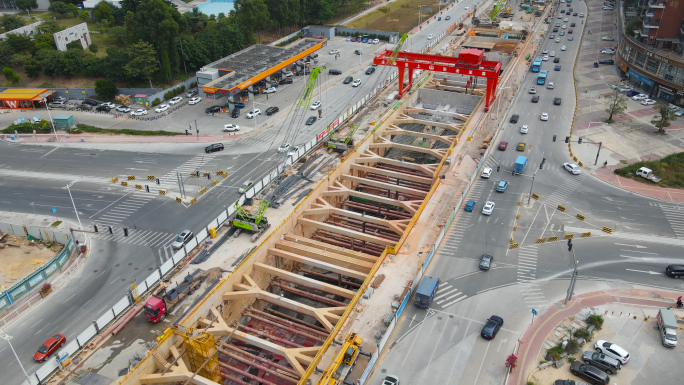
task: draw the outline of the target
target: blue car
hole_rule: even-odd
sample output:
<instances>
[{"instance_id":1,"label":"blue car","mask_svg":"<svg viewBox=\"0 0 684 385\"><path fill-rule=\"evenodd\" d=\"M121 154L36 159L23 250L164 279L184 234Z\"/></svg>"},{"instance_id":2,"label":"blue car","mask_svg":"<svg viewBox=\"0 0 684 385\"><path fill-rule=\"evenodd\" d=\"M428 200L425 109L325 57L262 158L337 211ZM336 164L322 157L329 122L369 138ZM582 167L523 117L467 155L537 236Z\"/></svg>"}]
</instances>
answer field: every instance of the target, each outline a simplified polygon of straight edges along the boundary
<instances>
[{"instance_id":1,"label":"blue car","mask_svg":"<svg viewBox=\"0 0 684 385\"><path fill-rule=\"evenodd\" d=\"M368 38L363 38L362 43L367 43L368 42Z\"/></svg>"},{"instance_id":2,"label":"blue car","mask_svg":"<svg viewBox=\"0 0 684 385\"><path fill-rule=\"evenodd\" d=\"M467 202L464 209L466 211L472 212L476 205L476 201L474 201L470 200L472 201L467 201Z\"/></svg>"},{"instance_id":3,"label":"blue car","mask_svg":"<svg viewBox=\"0 0 684 385\"><path fill-rule=\"evenodd\" d=\"M561 69L561 65L556 65L555 67L555 71L560 71Z\"/></svg>"},{"instance_id":4,"label":"blue car","mask_svg":"<svg viewBox=\"0 0 684 385\"><path fill-rule=\"evenodd\" d=\"M508 181L506 180L501 180L498 184L495 191L504 193L508 185Z\"/></svg>"}]
</instances>

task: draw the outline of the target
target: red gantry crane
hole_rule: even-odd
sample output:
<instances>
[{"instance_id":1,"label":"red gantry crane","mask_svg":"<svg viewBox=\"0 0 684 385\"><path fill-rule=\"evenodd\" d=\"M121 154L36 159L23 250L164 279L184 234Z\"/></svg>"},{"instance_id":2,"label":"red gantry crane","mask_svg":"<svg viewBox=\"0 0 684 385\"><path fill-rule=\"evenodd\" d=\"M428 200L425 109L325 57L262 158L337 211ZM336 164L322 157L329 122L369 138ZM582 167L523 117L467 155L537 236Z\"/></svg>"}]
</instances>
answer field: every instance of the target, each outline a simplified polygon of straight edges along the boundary
<instances>
[{"instance_id":1,"label":"red gantry crane","mask_svg":"<svg viewBox=\"0 0 684 385\"><path fill-rule=\"evenodd\" d=\"M396 53L387 49L373 58L373 64L398 67L399 73L399 98L412 86L413 70L424 70L469 76L467 87L471 85L475 76L487 78L485 106L487 112L494 99L502 64L497 61L487 61L484 57L484 51L477 49L462 49L456 57L445 56L430 54L424 54L405 52ZM405 69L408 69L408 85L402 89Z\"/></svg>"}]
</instances>

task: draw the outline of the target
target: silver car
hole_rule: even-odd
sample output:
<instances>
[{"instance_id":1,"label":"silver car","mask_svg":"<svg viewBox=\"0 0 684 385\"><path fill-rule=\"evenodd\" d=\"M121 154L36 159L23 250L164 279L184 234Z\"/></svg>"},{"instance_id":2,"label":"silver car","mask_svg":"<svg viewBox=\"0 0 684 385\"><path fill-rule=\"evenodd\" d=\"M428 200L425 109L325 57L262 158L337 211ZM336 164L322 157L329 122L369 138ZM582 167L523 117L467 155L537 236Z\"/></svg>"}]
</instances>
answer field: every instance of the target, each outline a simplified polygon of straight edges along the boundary
<instances>
[{"instance_id":1,"label":"silver car","mask_svg":"<svg viewBox=\"0 0 684 385\"><path fill-rule=\"evenodd\" d=\"M179 235L176 239L171 245L174 250L178 250L180 249L192 239L194 238L194 236L193 232L187 229L182 232Z\"/></svg>"}]
</instances>

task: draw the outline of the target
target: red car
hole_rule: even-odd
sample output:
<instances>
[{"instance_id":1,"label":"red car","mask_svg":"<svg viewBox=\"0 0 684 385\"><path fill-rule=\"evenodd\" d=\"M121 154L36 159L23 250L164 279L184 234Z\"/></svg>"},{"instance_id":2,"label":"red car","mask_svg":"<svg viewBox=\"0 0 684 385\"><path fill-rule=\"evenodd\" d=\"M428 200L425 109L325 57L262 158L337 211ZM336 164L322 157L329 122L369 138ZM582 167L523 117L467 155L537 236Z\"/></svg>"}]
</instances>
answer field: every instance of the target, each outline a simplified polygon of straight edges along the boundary
<instances>
[{"instance_id":1,"label":"red car","mask_svg":"<svg viewBox=\"0 0 684 385\"><path fill-rule=\"evenodd\" d=\"M60 348L66 342L66 338L60 334L56 334L48 339L36 352L33 357L35 361L39 362L43 362Z\"/></svg>"},{"instance_id":2,"label":"red car","mask_svg":"<svg viewBox=\"0 0 684 385\"><path fill-rule=\"evenodd\" d=\"M499 150L505 151L507 147L508 143L509 142L503 141L501 141L498 147Z\"/></svg>"},{"instance_id":3,"label":"red car","mask_svg":"<svg viewBox=\"0 0 684 385\"><path fill-rule=\"evenodd\" d=\"M577 13L573 13L573 16L577 16L578 14Z\"/></svg>"},{"instance_id":4,"label":"red car","mask_svg":"<svg viewBox=\"0 0 684 385\"><path fill-rule=\"evenodd\" d=\"M569 29L571 30L568 30L568 34L572 34L573 33L573 29Z\"/></svg>"}]
</instances>

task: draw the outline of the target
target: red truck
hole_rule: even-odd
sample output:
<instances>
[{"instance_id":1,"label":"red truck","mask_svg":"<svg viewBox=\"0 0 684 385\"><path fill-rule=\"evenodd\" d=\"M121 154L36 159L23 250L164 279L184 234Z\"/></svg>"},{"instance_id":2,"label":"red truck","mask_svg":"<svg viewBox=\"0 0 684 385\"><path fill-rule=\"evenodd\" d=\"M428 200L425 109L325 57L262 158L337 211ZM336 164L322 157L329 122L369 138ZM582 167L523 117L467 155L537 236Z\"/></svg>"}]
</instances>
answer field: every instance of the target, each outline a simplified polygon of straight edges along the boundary
<instances>
[{"instance_id":1,"label":"red truck","mask_svg":"<svg viewBox=\"0 0 684 385\"><path fill-rule=\"evenodd\" d=\"M207 277L207 273L197 268L192 274L188 273L177 287L167 290L166 284L162 283L162 285L146 302L143 309L146 320L153 323L157 323L165 319L168 313L187 296L193 293Z\"/></svg>"}]
</instances>

